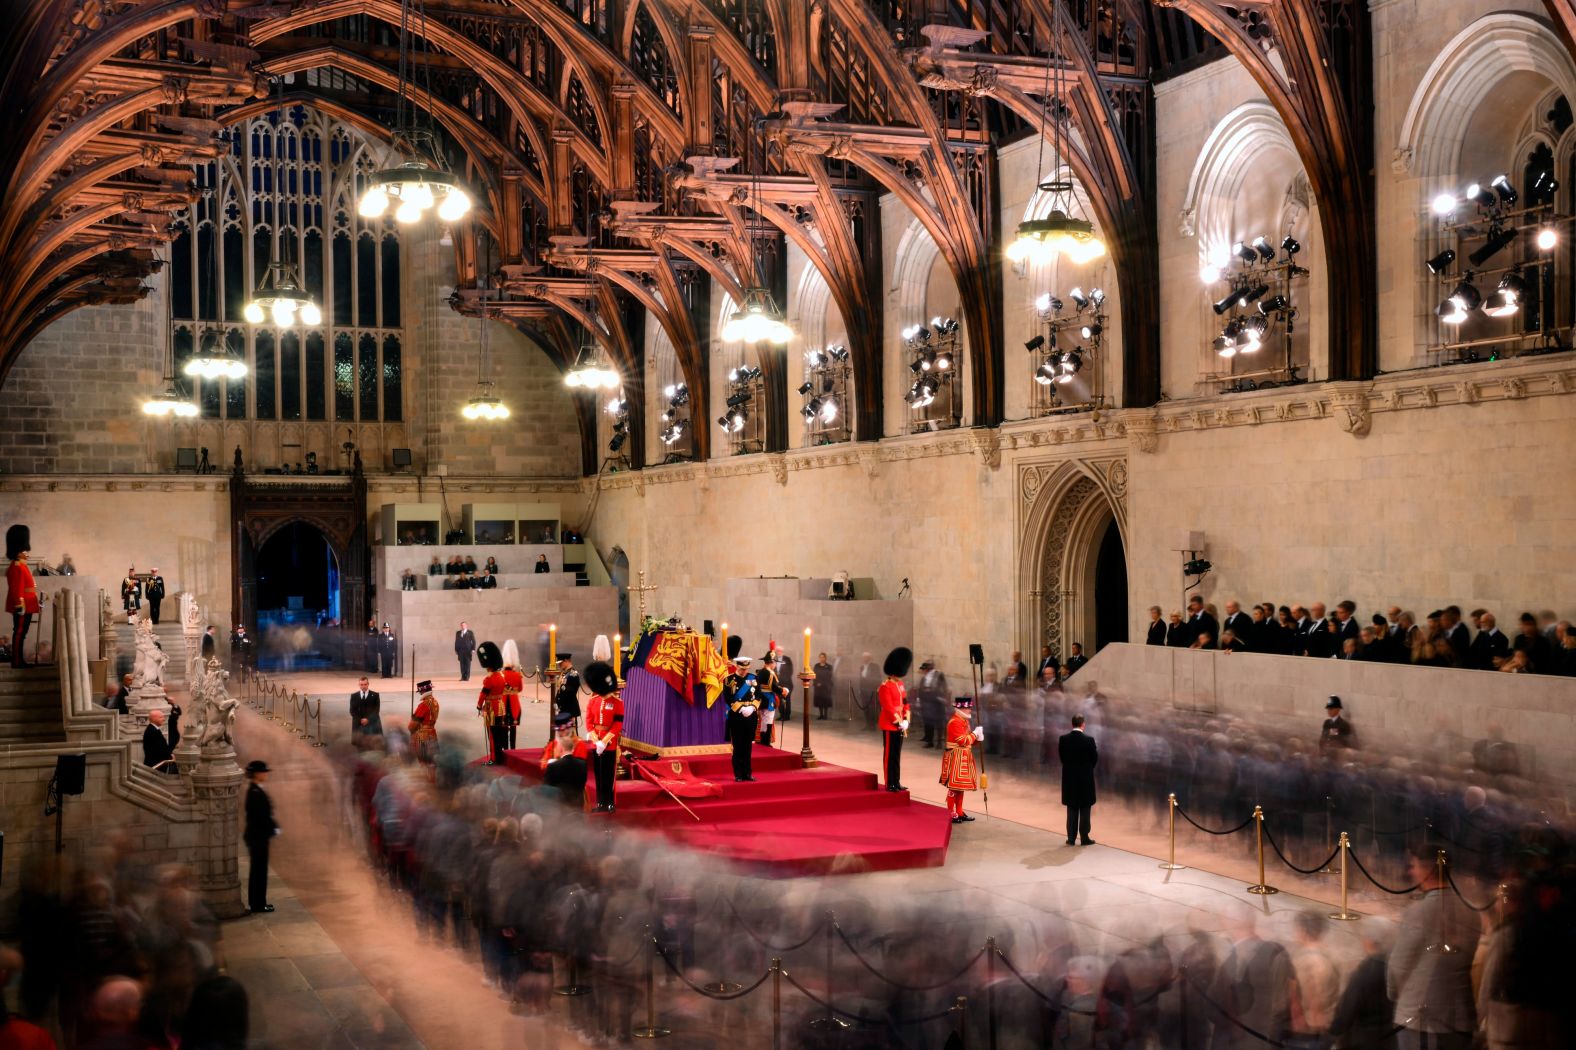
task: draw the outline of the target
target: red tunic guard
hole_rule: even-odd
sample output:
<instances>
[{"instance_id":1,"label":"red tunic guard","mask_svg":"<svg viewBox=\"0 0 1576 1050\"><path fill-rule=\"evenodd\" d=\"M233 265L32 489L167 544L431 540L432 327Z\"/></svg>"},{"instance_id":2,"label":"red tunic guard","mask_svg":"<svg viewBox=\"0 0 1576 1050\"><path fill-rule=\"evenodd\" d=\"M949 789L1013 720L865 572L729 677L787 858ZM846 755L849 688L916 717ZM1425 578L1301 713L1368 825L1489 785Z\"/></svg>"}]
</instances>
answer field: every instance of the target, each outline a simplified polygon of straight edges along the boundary
<instances>
[{"instance_id":1,"label":"red tunic guard","mask_svg":"<svg viewBox=\"0 0 1576 1050\"><path fill-rule=\"evenodd\" d=\"M955 823L971 820L963 811L963 792L979 789L978 768L972 751L978 741L965 708L959 707L952 716L946 728L944 749L939 782L948 789L948 806Z\"/></svg>"}]
</instances>

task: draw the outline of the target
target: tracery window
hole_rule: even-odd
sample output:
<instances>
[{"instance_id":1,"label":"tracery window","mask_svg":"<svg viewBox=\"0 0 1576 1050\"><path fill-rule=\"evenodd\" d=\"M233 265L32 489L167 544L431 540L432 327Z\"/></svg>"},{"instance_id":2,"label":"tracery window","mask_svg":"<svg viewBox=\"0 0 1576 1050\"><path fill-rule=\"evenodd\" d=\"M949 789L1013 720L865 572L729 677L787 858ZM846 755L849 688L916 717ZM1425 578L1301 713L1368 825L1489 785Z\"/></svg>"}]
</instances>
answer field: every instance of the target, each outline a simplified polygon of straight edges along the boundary
<instances>
[{"instance_id":1,"label":"tracery window","mask_svg":"<svg viewBox=\"0 0 1576 1050\"><path fill-rule=\"evenodd\" d=\"M363 219L354 206L368 176L381 166L380 150L355 129L311 108L291 106L282 123L276 111L236 124L223 133L230 149L215 161L194 169L200 197L177 221L171 251L171 337L177 382L198 401L203 417L242 420L369 422L403 420L401 244L392 218ZM280 254L295 263L303 284L322 307L322 324L279 329L271 323L248 324L241 312L270 262L277 228ZM249 375L239 380L194 379L179 373L209 330L249 363Z\"/></svg>"}]
</instances>

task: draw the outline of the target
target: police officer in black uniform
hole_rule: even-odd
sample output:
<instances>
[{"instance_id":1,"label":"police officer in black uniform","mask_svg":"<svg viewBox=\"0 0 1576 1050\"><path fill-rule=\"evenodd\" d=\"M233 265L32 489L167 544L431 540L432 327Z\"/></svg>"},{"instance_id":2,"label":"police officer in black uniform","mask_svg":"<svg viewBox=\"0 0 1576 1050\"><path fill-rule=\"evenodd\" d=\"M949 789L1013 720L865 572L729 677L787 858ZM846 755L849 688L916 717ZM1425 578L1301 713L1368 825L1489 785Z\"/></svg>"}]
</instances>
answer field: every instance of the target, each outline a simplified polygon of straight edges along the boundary
<instances>
[{"instance_id":1,"label":"police officer in black uniform","mask_svg":"<svg viewBox=\"0 0 1576 1050\"><path fill-rule=\"evenodd\" d=\"M1325 707L1327 717L1323 723L1319 744L1321 756L1336 757L1333 753L1346 749L1355 749L1357 745L1355 734L1350 724L1341 714L1343 708L1341 699L1337 696L1330 696Z\"/></svg>"}]
</instances>

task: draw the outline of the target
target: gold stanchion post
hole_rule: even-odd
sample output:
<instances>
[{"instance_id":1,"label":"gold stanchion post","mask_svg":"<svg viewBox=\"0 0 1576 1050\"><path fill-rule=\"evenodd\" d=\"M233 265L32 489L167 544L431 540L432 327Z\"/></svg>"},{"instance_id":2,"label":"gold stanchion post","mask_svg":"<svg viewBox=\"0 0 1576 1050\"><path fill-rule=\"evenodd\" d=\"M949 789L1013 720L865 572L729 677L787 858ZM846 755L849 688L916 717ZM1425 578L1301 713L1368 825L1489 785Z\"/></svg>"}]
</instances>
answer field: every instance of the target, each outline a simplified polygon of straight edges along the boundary
<instances>
[{"instance_id":1,"label":"gold stanchion post","mask_svg":"<svg viewBox=\"0 0 1576 1050\"><path fill-rule=\"evenodd\" d=\"M1263 837L1263 817L1262 806L1256 805L1253 815L1255 826L1257 844L1258 870L1259 882L1246 888L1248 892L1261 895L1271 895L1279 892L1277 888L1272 887L1267 884L1265 874L1264 846Z\"/></svg>"},{"instance_id":2,"label":"gold stanchion post","mask_svg":"<svg viewBox=\"0 0 1576 1050\"><path fill-rule=\"evenodd\" d=\"M1158 865L1161 870L1181 870L1186 867L1176 863L1175 817L1177 806L1175 793L1168 793L1168 800L1169 862Z\"/></svg>"},{"instance_id":3,"label":"gold stanchion post","mask_svg":"<svg viewBox=\"0 0 1576 1050\"><path fill-rule=\"evenodd\" d=\"M656 1025L655 986L655 960L657 952L657 943L648 924L647 928L647 938L651 941L652 949L648 956L646 972L646 1024L633 1030L633 1037L639 1039L657 1039L671 1035L671 1029Z\"/></svg>"},{"instance_id":4,"label":"gold stanchion post","mask_svg":"<svg viewBox=\"0 0 1576 1050\"><path fill-rule=\"evenodd\" d=\"M571 955L569 959L569 976L567 985L555 987L553 992L557 995L569 997L582 996L590 993L592 989L588 986L581 984L579 980L579 964L577 956Z\"/></svg>"},{"instance_id":5,"label":"gold stanchion post","mask_svg":"<svg viewBox=\"0 0 1576 1050\"><path fill-rule=\"evenodd\" d=\"M772 1006L773 1046L774 1050L781 1050L781 991L782 961L780 957L774 957L771 961L771 968L773 976L773 989Z\"/></svg>"},{"instance_id":6,"label":"gold stanchion post","mask_svg":"<svg viewBox=\"0 0 1576 1050\"><path fill-rule=\"evenodd\" d=\"M966 1050L967 1044L967 997L960 996L955 999L953 1010L957 1013L957 1024L956 1033L958 1037L957 1045L962 1050Z\"/></svg>"},{"instance_id":7,"label":"gold stanchion post","mask_svg":"<svg viewBox=\"0 0 1576 1050\"><path fill-rule=\"evenodd\" d=\"M810 723L809 712L811 704L811 685L817 676L807 667L798 677L802 685L802 718L803 736L801 754L803 768L813 768L818 766L818 760L811 749L810 738Z\"/></svg>"},{"instance_id":8,"label":"gold stanchion post","mask_svg":"<svg viewBox=\"0 0 1576 1050\"><path fill-rule=\"evenodd\" d=\"M1348 833L1343 831L1340 835L1339 844L1340 865L1339 869L1341 896L1339 911L1330 913L1328 917L1334 920L1349 921L1360 919L1360 915L1349 910L1348 905L1348 855L1350 848L1350 842Z\"/></svg>"}]
</instances>

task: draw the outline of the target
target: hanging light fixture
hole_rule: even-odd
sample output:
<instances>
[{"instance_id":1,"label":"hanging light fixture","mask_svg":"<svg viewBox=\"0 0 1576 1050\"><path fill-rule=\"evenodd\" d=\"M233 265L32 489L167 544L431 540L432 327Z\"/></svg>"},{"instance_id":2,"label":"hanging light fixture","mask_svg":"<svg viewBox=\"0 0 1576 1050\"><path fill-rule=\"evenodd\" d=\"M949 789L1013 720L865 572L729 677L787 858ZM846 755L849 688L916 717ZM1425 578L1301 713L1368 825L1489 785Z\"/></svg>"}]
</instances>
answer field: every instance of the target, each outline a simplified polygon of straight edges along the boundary
<instances>
[{"instance_id":1,"label":"hanging light fixture","mask_svg":"<svg viewBox=\"0 0 1576 1050\"><path fill-rule=\"evenodd\" d=\"M142 411L149 416L177 418L189 418L198 415L198 408L195 404L181 397L171 382L163 392L143 402Z\"/></svg>"},{"instance_id":2,"label":"hanging light fixture","mask_svg":"<svg viewBox=\"0 0 1576 1050\"><path fill-rule=\"evenodd\" d=\"M601 364L599 346L588 338L579 349L574 366L566 373L565 382L570 387L594 390L616 388L621 381L619 373Z\"/></svg>"},{"instance_id":3,"label":"hanging light fixture","mask_svg":"<svg viewBox=\"0 0 1576 1050\"><path fill-rule=\"evenodd\" d=\"M394 208L394 221L405 225L421 221L435 205L438 218L445 223L456 223L472 210L472 196L463 184L444 164L431 114L407 102L406 93L414 90L415 57L411 52L413 24L420 23L416 34L422 51L419 58L422 88L429 99L432 95L424 0L401 0L399 59L395 125L392 138L394 148L405 158L398 164L371 174L357 205L361 217L375 220Z\"/></svg>"},{"instance_id":4,"label":"hanging light fixture","mask_svg":"<svg viewBox=\"0 0 1576 1050\"><path fill-rule=\"evenodd\" d=\"M1057 177L1040 183L1038 189L1050 195L1050 212L1045 218L1025 220L1018 225L1015 238L1005 252L1009 261L1045 264L1064 254L1076 264L1085 264L1106 254L1106 245L1096 234L1092 222L1071 215L1074 208L1072 180ZM1061 8L1058 2L1052 13L1056 28L1047 56L1041 115L1039 158L1036 170L1042 172L1046 125L1054 120L1053 141L1055 163L1060 168L1065 152L1063 125L1068 118L1066 76L1060 56Z\"/></svg>"},{"instance_id":5,"label":"hanging light fixture","mask_svg":"<svg viewBox=\"0 0 1576 1050\"><path fill-rule=\"evenodd\" d=\"M752 343L767 342L782 346L793 338L794 333L761 276L766 266L765 254L756 238L751 236L755 279L761 283L743 289L743 298L723 325L719 334L723 340ZM750 165L751 193L754 211L759 216L766 214L760 185L761 171L766 162L764 145L759 163Z\"/></svg>"},{"instance_id":6,"label":"hanging light fixture","mask_svg":"<svg viewBox=\"0 0 1576 1050\"><path fill-rule=\"evenodd\" d=\"M249 324L263 324L269 317L278 328L290 328L299 319L304 326L315 326L322 323L322 314L317 302L303 289L289 250L282 251L281 227L284 223L284 192L280 177L283 130L288 117L288 110L283 101L283 79L279 78L278 120L272 137L273 161L273 210L271 258L266 271L251 300L243 307L243 317Z\"/></svg>"},{"instance_id":7,"label":"hanging light fixture","mask_svg":"<svg viewBox=\"0 0 1576 1050\"><path fill-rule=\"evenodd\" d=\"M460 412L465 420L491 422L504 420L510 417L510 410L494 392L494 382L490 377L490 331L488 298L489 284L488 276L483 276L482 283L479 315L479 340L477 393L468 400Z\"/></svg>"},{"instance_id":8,"label":"hanging light fixture","mask_svg":"<svg viewBox=\"0 0 1576 1050\"><path fill-rule=\"evenodd\" d=\"M198 351L187 361L182 370L184 374L191 377L211 380L244 378L248 372L248 366L243 359L229 352L217 329L210 327L204 330Z\"/></svg>"}]
</instances>

